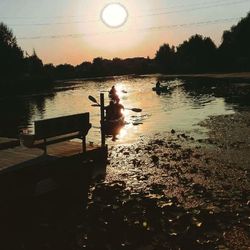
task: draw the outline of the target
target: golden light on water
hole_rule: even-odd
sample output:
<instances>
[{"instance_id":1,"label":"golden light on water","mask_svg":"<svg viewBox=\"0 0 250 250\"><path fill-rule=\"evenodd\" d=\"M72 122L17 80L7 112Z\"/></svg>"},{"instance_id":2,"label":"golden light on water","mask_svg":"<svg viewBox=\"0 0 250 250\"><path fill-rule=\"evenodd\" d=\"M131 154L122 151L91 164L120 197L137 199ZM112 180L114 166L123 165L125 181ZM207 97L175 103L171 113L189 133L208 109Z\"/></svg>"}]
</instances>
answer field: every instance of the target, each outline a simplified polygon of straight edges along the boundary
<instances>
[{"instance_id":1,"label":"golden light on water","mask_svg":"<svg viewBox=\"0 0 250 250\"><path fill-rule=\"evenodd\" d=\"M119 139L121 139L125 137L128 133L128 129L124 127L124 128L121 129L119 135Z\"/></svg>"},{"instance_id":2,"label":"golden light on water","mask_svg":"<svg viewBox=\"0 0 250 250\"><path fill-rule=\"evenodd\" d=\"M130 123L128 124L127 124L122 128L121 129L119 132L118 138L120 139L118 140L124 141L125 138L130 134L132 129L134 129L134 126ZM127 116L125 115L125 117L129 117ZM125 120L126 122L126 119Z\"/></svg>"},{"instance_id":3,"label":"golden light on water","mask_svg":"<svg viewBox=\"0 0 250 250\"><path fill-rule=\"evenodd\" d=\"M120 82L115 85L115 86L117 94L120 98L124 95L124 91L126 87L127 86L125 86Z\"/></svg>"},{"instance_id":4,"label":"golden light on water","mask_svg":"<svg viewBox=\"0 0 250 250\"><path fill-rule=\"evenodd\" d=\"M106 26L113 28L117 28L123 26L126 22L128 17L128 13L126 9L122 4L118 3L110 3L104 7L101 13L101 19Z\"/></svg>"}]
</instances>

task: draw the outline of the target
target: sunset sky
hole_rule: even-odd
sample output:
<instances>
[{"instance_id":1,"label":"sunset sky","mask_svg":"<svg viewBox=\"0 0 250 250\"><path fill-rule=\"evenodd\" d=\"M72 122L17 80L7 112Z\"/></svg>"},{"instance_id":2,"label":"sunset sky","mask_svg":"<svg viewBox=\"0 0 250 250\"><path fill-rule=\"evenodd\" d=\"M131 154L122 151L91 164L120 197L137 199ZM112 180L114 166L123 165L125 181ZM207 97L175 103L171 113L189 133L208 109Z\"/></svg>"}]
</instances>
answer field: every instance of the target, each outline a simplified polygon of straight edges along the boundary
<instances>
[{"instance_id":1,"label":"sunset sky","mask_svg":"<svg viewBox=\"0 0 250 250\"><path fill-rule=\"evenodd\" d=\"M106 58L111 58L118 57L123 58L141 56L148 56L152 58L159 46L166 42L172 45L177 45L181 43L192 35L196 33L211 37L217 45L220 44L222 34L224 30L229 29L232 25L237 23L241 17L245 17L250 10L250 0L152 0L122 0L118 1L98 0L14 0L0 0L0 20L8 25L13 31L21 48L31 54L34 48L44 63L52 63L56 65L62 63L79 64L84 61L92 61L93 58L100 56ZM126 9L128 16L127 22L123 26L116 28L112 28L104 24L100 17L103 9L109 2L122 4Z\"/></svg>"}]
</instances>

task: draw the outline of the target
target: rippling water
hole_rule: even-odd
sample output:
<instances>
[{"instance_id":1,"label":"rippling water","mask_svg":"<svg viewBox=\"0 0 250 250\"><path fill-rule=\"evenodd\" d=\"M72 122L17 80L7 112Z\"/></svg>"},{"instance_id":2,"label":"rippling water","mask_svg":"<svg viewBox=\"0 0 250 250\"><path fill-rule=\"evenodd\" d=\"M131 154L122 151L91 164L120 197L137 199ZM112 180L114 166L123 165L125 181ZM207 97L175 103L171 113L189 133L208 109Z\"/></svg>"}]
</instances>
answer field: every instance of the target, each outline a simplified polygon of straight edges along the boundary
<instances>
[{"instance_id":1,"label":"rippling water","mask_svg":"<svg viewBox=\"0 0 250 250\"><path fill-rule=\"evenodd\" d=\"M53 92L32 95L0 98L0 115L4 118L0 126L0 136L12 136L16 135L19 128L28 127L32 130L32 125L34 120L42 119L72 114L84 112L90 112L91 122L93 126L87 140L97 143L100 139L100 117L99 108L90 106L92 105L87 96L91 95L98 99L101 91L105 93L105 100L108 105L108 90L115 84L119 92L121 103L128 108L140 108L144 110L140 113L137 113L127 110L125 112L127 124L121 131L117 142L121 143L134 142L139 136L148 135L173 129L177 131L186 132L199 138L206 137L206 130L198 125L199 122L212 115L229 114L234 112L235 105L225 101L225 97L216 95L214 91L218 87L215 82L210 81L205 85L201 83L197 85L185 81L180 79L169 80L163 79L164 84L170 86L170 91L167 93L158 94L152 91L153 84L159 79L155 76L136 77L128 76L110 78L108 79L101 78L93 80L73 80L57 84ZM122 89L128 92L123 94Z\"/></svg>"}]
</instances>

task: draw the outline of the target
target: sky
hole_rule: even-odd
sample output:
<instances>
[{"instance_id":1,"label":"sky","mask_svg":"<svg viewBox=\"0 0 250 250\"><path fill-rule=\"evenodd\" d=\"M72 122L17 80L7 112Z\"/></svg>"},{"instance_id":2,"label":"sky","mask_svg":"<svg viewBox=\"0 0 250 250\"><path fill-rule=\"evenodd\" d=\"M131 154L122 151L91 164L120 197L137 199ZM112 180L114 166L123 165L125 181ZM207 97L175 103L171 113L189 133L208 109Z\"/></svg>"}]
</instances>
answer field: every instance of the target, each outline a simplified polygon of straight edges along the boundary
<instances>
[{"instance_id":1,"label":"sky","mask_svg":"<svg viewBox=\"0 0 250 250\"><path fill-rule=\"evenodd\" d=\"M250 11L250 0L128 0L16 0L0 0L0 22L4 22L13 32L20 47L30 55L34 49L44 63L62 64L66 63L77 65L85 61L91 61L96 57L111 58L148 57L153 58L156 52L162 44L166 43L177 46L192 35L197 34L210 37L219 46L224 29L228 30ZM100 17L103 9L108 3L120 3L125 7L128 14L127 21L121 27L113 28L106 25Z\"/></svg>"}]
</instances>

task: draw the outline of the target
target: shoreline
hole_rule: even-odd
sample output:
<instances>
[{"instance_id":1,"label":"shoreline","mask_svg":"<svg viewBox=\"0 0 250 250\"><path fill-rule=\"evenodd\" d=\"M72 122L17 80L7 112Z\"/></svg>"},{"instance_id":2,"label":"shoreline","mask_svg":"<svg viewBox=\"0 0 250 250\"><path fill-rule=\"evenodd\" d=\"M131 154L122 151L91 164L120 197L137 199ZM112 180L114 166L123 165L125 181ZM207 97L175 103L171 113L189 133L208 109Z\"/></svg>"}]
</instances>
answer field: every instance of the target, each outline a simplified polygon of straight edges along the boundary
<instances>
[{"instance_id":1,"label":"shoreline","mask_svg":"<svg viewBox=\"0 0 250 250\"><path fill-rule=\"evenodd\" d=\"M65 82L78 81L80 80L85 81L98 80L102 79L109 80L115 80L116 78L125 77L135 78L140 77L149 76L173 78L177 77L184 78L206 78L221 79L225 78L226 79L243 79L250 80L250 72L233 72L231 73L201 73L181 74L164 74L160 73L142 74L130 74L120 75L104 76L92 77L80 78L64 79L56 80L54 81L55 85L64 83Z\"/></svg>"},{"instance_id":2,"label":"shoreline","mask_svg":"<svg viewBox=\"0 0 250 250\"><path fill-rule=\"evenodd\" d=\"M230 115L212 116L201 124L209 129L209 138L201 140L181 132L169 131L147 137L142 137L136 142L129 145L117 145L110 147L108 164L105 176L99 177L92 183L88 192L88 200L86 209L73 203L67 208L64 194L62 198L62 203L55 203L53 217L46 219L45 214L38 213L35 217L39 224L27 221L24 227L21 223L18 228L26 227L26 231L22 232L15 231L19 236L19 242L13 244L19 246L39 247L45 244L48 249L61 249L64 244L69 249L76 250L85 249L89 250L106 249L124 250L187 249L221 249L247 250L250 246L250 208L250 171L249 167L250 159L249 151L250 145L250 137L246 136L250 128L250 112L244 111ZM244 161L238 159L239 151ZM57 197L51 196L50 204ZM52 234L56 241L51 239Z\"/></svg>"},{"instance_id":3,"label":"shoreline","mask_svg":"<svg viewBox=\"0 0 250 250\"><path fill-rule=\"evenodd\" d=\"M141 76L150 76L154 75L160 77L162 76L163 77L171 78L175 77L186 78L205 78L220 79L224 79L222 78L229 79L243 79L250 80L250 72L235 72L231 73L204 73L198 74L200 73L184 74L174 74L170 75L160 74L154 74L148 75L146 74Z\"/></svg>"},{"instance_id":4,"label":"shoreline","mask_svg":"<svg viewBox=\"0 0 250 250\"><path fill-rule=\"evenodd\" d=\"M237 85L233 83L231 87L228 83L219 88L213 89L215 96L225 96L230 103L240 103L246 99L246 104L242 110L237 106L235 114L212 116L198 124L208 129L208 138L204 139L195 138L186 133L172 130L148 136L141 137L135 142L128 144L121 144L110 146L109 159L106 175L102 178L97 178L90 188L88 194L88 201L86 210L73 204L69 214L62 212L65 205L66 198L62 196L62 205L55 204L55 218L44 218L39 212L37 216L39 222L42 216L42 223L38 224L31 222L24 233L15 232L21 236L17 245L36 247L46 245L48 249L58 249L54 246L62 246L67 243L68 249L77 250L83 249L92 250L100 249L113 250L198 249L222 249L247 250L250 246L250 153L250 115L248 99L250 88L243 83ZM33 241L29 238L38 237ZM20 225L20 231L24 226ZM57 240L53 241L51 236Z\"/></svg>"},{"instance_id":5,"label":"shoreline","mask_svg":"<svg viewBox=\"0 0 250 250\"><path fill-rule=\"evenodd\" d=\"M250 130L250 112L221 116L215 116L204 121L202 125L210 129L209 139L197 140L186 134L180 134L173 131L155 135L149 138L142 138L136 143L129 145L122 145L111 147L110 160L105 179L99 181L93 187L90 197L90 205L86 212L89 224L85 224L91 239L96 238L98 234L94 226L88 229L88 225L96 225L98 220L94 215L99 210L101 218L105 218L106 224L100 225L101 229L107 236L114 235L120 244L124 244L124 249L159 249L163 246L167 249L175 248L188 249L233 249L238 250L249 249L250 245L249 223L250 185L250 175L249 137L245 137L245 132ZM101 238L101 246L107 245L114 246L116 240ZM86 239L85 244L99 248L100 244ZM125 234L125 239L120 239L118 230ZM236 157L241 150L241 161ZM243 134L238 130L243 128ZM130 230L134 235L129 234ZM242 166L243 161L246 165ZM126 218L125 222L122 218Z\"/></svg>"},{"instance_id":6,"label":"shoreline","mask_svg":"<svg viewBox=\"0 0 250 250\"><path fill-rule=\"evenodd\" d=\"M83 81L83 83L86 81L99 80L104 79L105 81L110 80L114 80L121 77L128 77L133 78L151 76L149 77L170 78L168 79L175 78L183 78L190 79L188 78L204 79L233 80L243 80L250 81L250 72L236 72L232 73L215 73L193 74L176 74L168 75L157 73L139 75L139 74L120 75L108 76L89 77L83 78L75 78L69 79L69 78L57 80L49 81L50 84L42 84L44 85L39 84L35 86L31 82L27 83L20 87L14 89L14 92L12 86L12 92L14 95L38 93L36 92L40 91L46 91L50 90L52 92L56 92L59 90L54 90L55 87L69 83L74 85L74 81ZM1 97L10 96L10 87L1 86L2 91L7 93L7 95L1 95Z\"/></svg>"}]
</instances>

